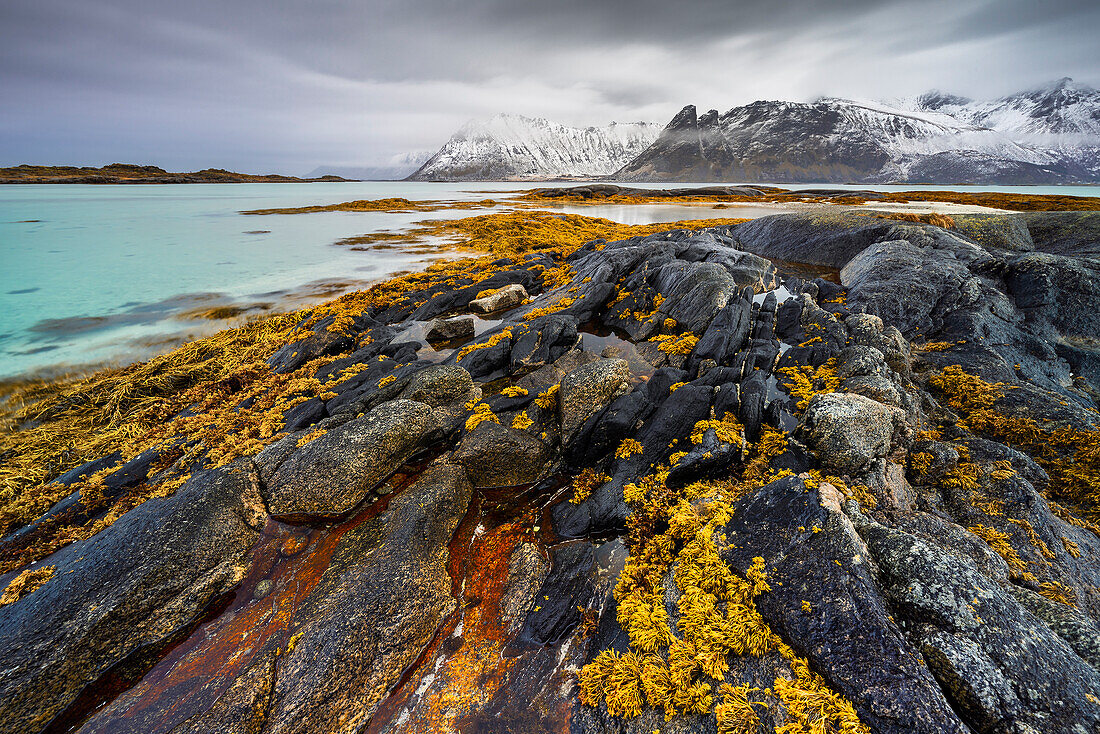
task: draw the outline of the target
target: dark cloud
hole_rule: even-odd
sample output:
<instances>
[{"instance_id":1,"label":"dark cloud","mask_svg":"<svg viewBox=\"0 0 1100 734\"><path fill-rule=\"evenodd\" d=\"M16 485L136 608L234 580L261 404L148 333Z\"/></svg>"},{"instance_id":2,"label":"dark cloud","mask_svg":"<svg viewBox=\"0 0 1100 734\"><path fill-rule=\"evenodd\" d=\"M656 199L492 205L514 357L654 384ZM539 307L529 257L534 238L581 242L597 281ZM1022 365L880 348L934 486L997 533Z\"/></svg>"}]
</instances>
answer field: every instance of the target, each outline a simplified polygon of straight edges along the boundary
<instances>
[{"instance_id":1,"label":"dark cloud","mask_svg":"<svg viewBox=\"0 0 1100 734\"><path fill-rule=\"evenodd\" d=\"M136 161L186 169L212 165L252 170L307 171L319 164L359 165L382 162L404 150L434 147L467 118L503 111L540 115L576 124L635 119L665 120L687 102L723 109L759 98L807 99L822 94L877 97L916 94L932 86L978 97L995 96L1066 74L1092 85L1100 82L1100 60L1094 35L1100 24L1100 4L1089 2L994 0L873 1L587 0L368 0L5 0L0 18L0 163Z\"/></svg>"}]
</instances>

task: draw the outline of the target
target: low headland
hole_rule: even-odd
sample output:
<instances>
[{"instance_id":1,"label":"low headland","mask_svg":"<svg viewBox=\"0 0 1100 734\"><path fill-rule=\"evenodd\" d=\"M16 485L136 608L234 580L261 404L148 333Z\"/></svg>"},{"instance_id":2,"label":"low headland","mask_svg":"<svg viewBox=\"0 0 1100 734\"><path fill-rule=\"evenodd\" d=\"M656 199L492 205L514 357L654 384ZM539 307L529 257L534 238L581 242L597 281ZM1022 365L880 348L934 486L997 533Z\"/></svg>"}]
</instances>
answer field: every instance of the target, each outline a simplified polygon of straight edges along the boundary
<instances>
[{"instance_id":1,"label":"low headland","mask_svg":"<svg viewBox=\"0 0 1100 734\"><path fill-rule=\"evenodd\" d=\"M279 183L340 182L349 180L336 176L325 176L317 178L302 178L272 174L259 175L238 173L221 169L208 169L192 172L168 172L158 166L115 163L99 167L47 166L28 165L0 168L0 184L176 184L199 183Z\"/></svg>"},{"instance_id":2,"label":"low headland","mask_svg":"<svg viewBox=\"0 0 1100 734\"><path fill-rule=\"evenodd\" d=\"M1070 198L916 192L887 202L946 201L1005 210L953 214L874 211L862 193L802 193L822 206L797 213L631 226L600 218L526 208L420 223L408 232L368 236L352 246L404 246L443 239L470 252L305 310L248 322L146 362L70 380L24 384L7 395L0 446L0 731L499 731L797 733L1036 731L1090 732L1100 723L1100 206ZM517 202L693 200L713 205L789 195L776 190L642 193L587 186L531 192ZM373 206L432 212L448 203L390 200ZM368 202L310 210L371 209Z\"/></svg>"}]
</instances>

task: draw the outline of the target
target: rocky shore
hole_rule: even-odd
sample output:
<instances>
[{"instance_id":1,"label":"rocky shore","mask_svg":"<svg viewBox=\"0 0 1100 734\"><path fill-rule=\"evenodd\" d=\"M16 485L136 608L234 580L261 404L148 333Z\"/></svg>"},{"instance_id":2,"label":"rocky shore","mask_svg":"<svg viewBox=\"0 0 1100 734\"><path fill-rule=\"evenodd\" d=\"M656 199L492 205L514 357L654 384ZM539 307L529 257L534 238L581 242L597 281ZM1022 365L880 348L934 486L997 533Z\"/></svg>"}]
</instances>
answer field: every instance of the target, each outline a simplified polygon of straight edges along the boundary
<instances>
[{"instance_id":1,"label":"rocky shore","mask_svg":"<svg viewBox=\"0 0 1100 734\"><path fill-rule=\"evenodd\" d=\"M439 265L275 325L263 357L191 394L200 370L157 383L173 413L149 421L142 439L76 467L57 465L0 512L0 732L784 732L1096 732L1100 723L1100 212L957 215L949 228L838 211L765 217L740 224L541 249ZM21 427L33 431L96 395L55 402ZM106 399L119 423L140 402L120 386Z\"/></svg>"}]
</instances>

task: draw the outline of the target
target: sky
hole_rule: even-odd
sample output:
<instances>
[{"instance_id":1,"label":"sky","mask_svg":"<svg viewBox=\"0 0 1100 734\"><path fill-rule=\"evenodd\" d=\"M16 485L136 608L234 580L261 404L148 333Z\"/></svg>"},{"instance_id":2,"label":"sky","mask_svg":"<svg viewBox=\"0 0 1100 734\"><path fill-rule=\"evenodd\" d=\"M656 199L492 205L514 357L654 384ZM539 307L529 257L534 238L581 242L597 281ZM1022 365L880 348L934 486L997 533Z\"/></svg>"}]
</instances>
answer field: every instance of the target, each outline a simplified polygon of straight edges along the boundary
<instances>
[{"instance_id":1,"label":"sky","mask_svg":"<svg viewBox=\"0 0 1100 734\"><path fill-rule=\"evenodd\" d=\"M924 0L917 2L743 0L0 0L0 167L24 163L94 165L125 161L185 171L216 167L255 173L305 174L320 166L379 166L400 153L437 148L465 121L507 111L577 125L643 120L665 123L686 104L722 110L763 98L808 101L820 96L884 98L915 95L933 88L977 98L997 97L1065 76L1100 87L1100 4L1094 0Z\"/></svg>"}]
</instances>

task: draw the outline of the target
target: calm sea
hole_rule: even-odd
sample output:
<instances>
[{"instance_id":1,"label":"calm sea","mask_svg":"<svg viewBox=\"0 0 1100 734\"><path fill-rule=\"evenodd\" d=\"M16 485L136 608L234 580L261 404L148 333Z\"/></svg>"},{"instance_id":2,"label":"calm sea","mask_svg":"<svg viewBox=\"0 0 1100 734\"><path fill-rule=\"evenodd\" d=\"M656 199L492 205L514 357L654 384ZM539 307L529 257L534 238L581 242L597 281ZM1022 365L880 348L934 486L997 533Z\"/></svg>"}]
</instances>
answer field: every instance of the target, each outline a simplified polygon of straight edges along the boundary
<instances>
[{"instance_id":1,"label":"calm sea","mask_svg":"<svg viewBox=\"0 0 1100 734\"><path fill-rule=\"evenodd\" d=\"M494 196L491 192L519 190L547 184L370 182L321 184L101 185L0 185L0 377L56 373L95 365L124 363L161 353L184 340L210 333L233 322L200 319L195 314L224 305L247 309L245 316L315 302L404 270L424 267L424 256L396 251L362 252L332 245L342 238L383 230L402 230L418 220L470 216L470 211L419 213L332 212L300 215L242 216L240 210L299 206L386 197L417 199L476 200ZM708 207L644 206L640 207L587 207L573 210L631 224L722 216L755 216L776 213L776 208L748 207L715 212ZM1096 195L1098 189L1087 187L1009 187L1014 192ZM957 190L998 190L994 187L950 187ZM879 190L914 190L918 186L883 187Z\"/></svg>"}]
</instances>

